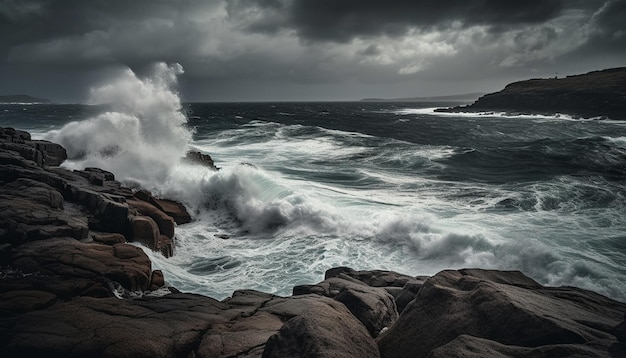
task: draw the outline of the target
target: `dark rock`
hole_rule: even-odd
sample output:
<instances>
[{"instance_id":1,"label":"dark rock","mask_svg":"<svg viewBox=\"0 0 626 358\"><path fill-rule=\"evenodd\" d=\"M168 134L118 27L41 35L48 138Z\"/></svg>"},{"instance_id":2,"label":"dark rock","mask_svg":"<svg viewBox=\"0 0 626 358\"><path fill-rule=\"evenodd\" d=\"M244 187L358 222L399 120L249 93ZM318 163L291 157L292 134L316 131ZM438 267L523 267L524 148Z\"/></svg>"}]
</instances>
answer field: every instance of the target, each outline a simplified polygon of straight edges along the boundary
<instances>
[{"instance_id":1,"label":"dark rock","mask_svg":"<svg viewBox=\"0 0 626 358\"><path fill-rule=\"evenodd\" d=\"M607 352L597 348L592 345L580 344L559 344L543 346L534 348L510 345L505 345L494 341L467 335L460 335L450 342L431 351L428 357L433 358L462 357L472 358L493 357L544 357L548 358L559 357L610 357Z\"/></svg>"},{"instance_id":2,"label":"dark rock","mask_svg":"<svg viewBox=\"0 0 626 358\"><path fill-rule=\"evenodd\" d=\"M156 206L168 215L173 218L175 222L179 225L191 222L192 220L191 216L188 212L184 205L178 202L172 200L164 199L155 199L155 206Z\"/></svg>"},{"instance_id":3,"label":"dark rock","mask_svg":"<svg viewBox=\"0 0 626 358\"><path fill-rule=\"evenodd\" d=\"M210 155L197 151L188 151L184 159L188 162L206 167L210 169L216 171L220 169L214 165L214 162Z\"/></svg>"},{"instance_id":4,"label":"dark rock","mask_svg":"<svg viewBox=\"0 0 626 358\"><path fill-rule=\"evenodd\" d=\"M151 204L159 209L174 219L175 223L179 225L191 222L191 217L184 205L178 202L166 199L160 199L155 197L149 192L145 190L139 190L133 194L138 199Z\"/></svg>"},{"instance_id":5,"label":"dark rock","mask_svg":"<svg viewBox=\"0 0 626 358\"><path fill-rule=\"evenodd\" d=\"M73 277L95 280L105 278L119 283L128 290L148 290L150 279L152 273L150 260L140 248L127 244L118 244L111 246L92 243L84 243L68 238L51 238L51 239L35 241L21 245L15 248L12 266L18 268L23 272L74 278Z\"/></svg>"},{"instance_id":6,"label":"dark rock","mask_svg":"<svg viewBox=\"0 0 626 358\"><path fill-rule=\"evenodd\" d=\"M610 332L621 320L626 309L626 305L587 291L570 288L546 288L517 272L473 270L443 271L425 281L414 300L406 308L396 323L377 339L382 357L426 356L437 349L449 353L452 346L459 347L462 341L452 342L463 334L483 339L471 343L476 346L485 345L483 340L494 341L486 345L503 356L519 356L515 354L508 355L508 348L501 346L519 346L537 348L535 352L552 350L554 346L569 346L572 352L580 350L582 346L592 346L594 350L607 353L617 341Z\"/></svg>"},{"instance_id":7,"label":"dark rock","mask_svg":"<svg viewBox=\"0 0 626 358\"><path fill-rule=\"evenodd\" d=\"M119 243L126 243L126 238L122 234L116 233L108 233L94 232L90 232L89 236L91 237L93 241L99 243L107 245L113 245Z\"/></svg>"},{"instance_id":8,"label":"dark rock","mask_svg":"<svg viewBox=\"0 0 626 358\"><path fill-rule=\"evenodd\" d=\"M361 323L341 304L333 300L320 298L306 305L306 310L290 320L274 335L266 342L262 357L266 358L281 357L351 357L379 357L379 353L375 343ZM306 295L301 297L306 300Z\"/></svg>"},{"instance_id":9,"label":"dark rock","mask_svg":"<svg viewBox=\"0 0 626 358\"><path fill-rule=\"evenodd\" d=\"M622 344L626 343L626 314L623 321L618 325L614 328L612 332Z\"/></svg>"},{"instance_id":10,"label":"dark rock","mask_svg":"<svg viewBox=\"0 0 626 358\"><path fill-rule=\"evenodd\" d=\"M132 236L135 241L140 243L150 248L157 247L160 238L160 234L158 226L155 221L151 218L147 216L136 216L131 219Z\"/></svg>"},{"instance_id":11,"label":"dark rock","mask_svg":"<svg viewBox=\"0 0 626 358\"><path fill-rule=\"evenodd\" d=\"M586 118L603 117L619 120L626 119L626 66L562 78L534 79L512 83L506 86L502 91L484 95L471 105L437 110L443 112L472 112L501 111L522 114L534 113L547 114L562 113Z\"/></svg>"},{"instance_id":12,"label":"dark rock","mask_svg":"<svg viewBox=\"0 0 626 358\"><path fill-rule=\"evenodd\" d=\"M26 132L0 128L0 349L3 357L44 356L235 357L379 357L431 356L500 357L626 357L624 338L626 305L589 291L568 287L545 287L518 272L471 269L443 271L432 277L415 277L382 270L357 271L344 267L330 269L321 283L294 287L294 296L282 297L251 290L240 290L221 302L208 297L182 293L168 285L162 271L152 271L149 258L140 247L124 242L133 239L170 257L173 253L174 221L191 220L182 204L154 197L150 192L123 187L110 173L93 167L76 172L50 165Z\"/></svg>"},{"instance_id":13,"label":"dark rock","mask_svg":"<svg viewBox=\"0 0 626 358\"><path fill-rule=\"evenodd\" d=\"M35 149L43 154L43 165L50 166L58 166L64 162L67 158L67 153L65 149L61 145L47 141L41 140L35 140L31 142L35 145Z\"/></svg>"},{"instance_id":14,"label":"dark rock","mask_svg":"<svg viewBox=\"0 0 626 358\"><path fill-rule=\"evenodd\" d=\"M149 216L151 218L155 221L159 229L160 234L164 235L171 239L174 237L175 231L175 223L172 217L171 217L158 208L148 202L135 200L128 200L127 203L130 209L136 211L137 215Z\"/></svg>"},{"instance_id":15,"label":"dark rock","mask_svg":"<svg viewBox=\"0 0 626 358\"><path fill-rule=\"evenodd\" d=\"M376 337L385 328L390 326L398 317L397 310L393 298L384 288L372 287L362 282L340 273L339 277L331 277L316 285L310 286L298 286L294 287L294 295L311 294L317 294L332 298L344 304L355 317L359 319L373 337Z\"/></svg>"}]
</instances>

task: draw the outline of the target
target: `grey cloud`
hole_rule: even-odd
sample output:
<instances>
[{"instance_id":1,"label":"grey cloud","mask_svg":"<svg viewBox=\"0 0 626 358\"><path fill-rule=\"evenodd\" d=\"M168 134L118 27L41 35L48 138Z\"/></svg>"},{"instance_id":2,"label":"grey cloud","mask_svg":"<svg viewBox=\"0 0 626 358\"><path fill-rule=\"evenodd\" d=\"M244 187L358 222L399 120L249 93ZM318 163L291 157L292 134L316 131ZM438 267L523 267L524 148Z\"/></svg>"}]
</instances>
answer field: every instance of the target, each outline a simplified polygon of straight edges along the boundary
<instances>
[{"instance_id":1,"label":"grey cloud","mask_svg":"<svg viewBox=\"0 0 626 358\"><path fill-rule=\"evenodd\" d=\"M480 91L489 83L497 83L496 89L510 81L546 72L554 74L553 67L579 72L622 63L626 54L626 0L533 0L527 1L473 0L404 1L394 0L119 0L96 1L75 0L0 0L0 91L9 93L30 83L35 90L55 87L47 83L66 77L57 92L78 93L103 71L122 65L140 71L156 61L178 62L186 69L181 81L182 93L198 100L205 94L221 99L291 98L298 96L353 98L360 96L391 96L392 90L399 96L443 94L447 91ZM47 93L34 93L45 98Z\"/></svg>"},{"instance_id":2,"label":"grey cloud","mask_svg":"<svg viewBox=\"0 0 626 358\"><path fill-rule=\"evenodd\" d=\"M193 12L194 7L200 6L210 2L204 2L200 0L185 0L181 1L161 0L135 0L131 1L119 0L95 1L73 0L28 0L24 1L8 0L0 0L0 56L4 55L14 47L57 41L57 47L60 39L77 39L89 34L107 33L122 28L129 31L126 35L127 41L133 39L136 34L132 32L133 27L139 26L146 22L153 22L158 20L169 21L183 17L188 12ZM105 39L99 39L98 43L106 43Z\"/></svg>"},{"instance_id":3,"label":"grey cloud","mask_svg":"<svg viewBox=\"0 0 626 358\"><path fill-rule=\"evenodd\" d=\"M243 0L237 2L238 6L231 9L233 14L237 13L242 14L252 8L256 9L256 17L248 26L248 30L253 31L261 29L265 32L288 28L295 29L302 40L347 42L354 38L380 35L397 36L405 34L412 27L424 28L456 26L488 25L498 32L515 25L543 22L559 15L565 6L564 1L558 0L541 0L517 1L483 0L479 1L451 0L426 1L404 0L381 1L377 0L318 0L314 1L302 0L293 0L292 2ZM277 11L282 11L286 15L279 21L274 21L272 25L257 11L273 14Z\"/></svg>"}]
</instances>

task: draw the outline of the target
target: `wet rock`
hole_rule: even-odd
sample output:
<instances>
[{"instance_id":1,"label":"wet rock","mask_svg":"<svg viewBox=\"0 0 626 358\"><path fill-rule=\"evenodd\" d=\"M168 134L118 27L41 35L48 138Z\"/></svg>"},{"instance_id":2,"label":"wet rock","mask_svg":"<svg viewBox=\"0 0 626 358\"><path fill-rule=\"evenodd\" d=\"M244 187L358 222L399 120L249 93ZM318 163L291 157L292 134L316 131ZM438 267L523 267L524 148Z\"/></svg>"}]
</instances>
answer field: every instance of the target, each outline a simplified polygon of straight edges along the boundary
<instances>
[{"instance_id":1,"label":"wet rock","mask_svg":"<svg viewBox=\"0 0 626 358\"><path fill-rule=\"evenodd\" d=\"M393 298L384 288L372 287L355 279L350 280L345 278L337 277L331 277L316 285L308 286L298 286L294 288L294 295L309 294L317 294L332 298L344 304L356 318L358 318L367 329L372 337L376 337L385 328L391 325L398 317L398 313Z\"/></svg>"},{"instance_id":2,"label":"wet rock","mask_svg":"<svg viewBox=\"0 0 626 358\"><path fill-rule=\"evenodd\" d=\"M199 151L188 151L184 159L188 162L206 167L210 169L216 171L220 169L214 165L214 162L210 155L203 153Z\"/></svg>"},{"instance_id":3,"label":"wet rock","mask_svg":"<svg viewBox=\"0 0 626 358\"><path fill-rule=\"evenodd\" d=\"M58 166L62 164L68 157L65 148L58 144L43 140L35 140L31 142L35 145L35 149L43 154L43 165L48 166Z\"/></svg>"},{"instance_id":4,"label":"wet rock","mask_svg":"<svg viewBox=\"0 0 626 358\"><path fill-rule=\"evenodd\" d=\"M140 248L127 244L118 244L111 246L92 243L83 243L70 238L53 238L26 243L14 249L12 266L20 269L22 272L73 278L74 277L95 280L105 278L119 283L128 290L148 290L150 279L152 273L150 260Z\"/></svg>"},{"instance_id":5,"label":"wet rock","mask_svg":"<svg viewBox=\"0 0 626 358\"><path fill-rule=\"evenodd\" d=\"M279 357L372 357L379 357L378 349L375 343L363 325L340 303L331 299L317 299L300 314L289 320L280 330L267 341L262 357L266 358Z\"/></svg>"},{"instance_id":6,"label":"wet rock","mask_svg":"<svg viewBox=\"0 0 626 358\"><path fill-rule=\"evenodd\" d=\"M463 335L483 339L479 340L470 339L471 346L486 346L503 356L518 356L516 351L503 346L520 346L534 348L533 352L552 351L556 345L574 352L585 346L606 353L615 349L616 338L610 331L622 320L626 305L588 291L572 288L553 288L543 287L519 272L483 270L445 270L425 281L414 300L407 307L396 323L377 339L382 357L426 356L439 349L438 354L448 354L455 349L461 349L469 338L458 338Z\"/></svg>"}]
</instances>

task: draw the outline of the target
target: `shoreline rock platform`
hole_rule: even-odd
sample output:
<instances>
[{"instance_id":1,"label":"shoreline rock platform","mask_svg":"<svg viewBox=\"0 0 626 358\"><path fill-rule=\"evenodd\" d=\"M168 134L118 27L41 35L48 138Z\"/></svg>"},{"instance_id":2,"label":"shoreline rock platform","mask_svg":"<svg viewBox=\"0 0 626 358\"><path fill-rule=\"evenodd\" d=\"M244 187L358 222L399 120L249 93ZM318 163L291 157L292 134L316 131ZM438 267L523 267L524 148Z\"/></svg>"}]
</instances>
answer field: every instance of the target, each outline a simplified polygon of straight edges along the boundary
<instances>
[{"instance_id":1,"label":"shoreline rock platform","mask_svg":"<svg viewBox=\"0 0 626 358\"><path fill-rule=\"evenodd\" d=\"M72 172L59 166L67 156L59 144L32 140L27 132L0 127L0 349L3 357L45 356L60 357L386 357L626 357L626 304L587 290L571 287L544 287L520 272L476 269L444 270L432 276L414 276L383 270L357 271L347 267L329 268L322 282L293 287L293 295L284 297L242 288L222 301L168 287L163 273L153 269L150 260L141 248L128 242L138 242L167 256L175 255L175 227L193 220L182 204L152 195L149 191L126 188L111 173L94 167ZM192 153L192 159L212 166L211 158Z\"/></svg>"},{"instance_id":2,"label":"shoreline rock platform","mask_svg":"<svg viewBox=\"0 0 626 358\"><path fill-rule=\"evenodd\" d=\"M509 84L501 91L484 95L470 105L436 109L435 112L449 112L453 113L470 112L503 112L516 115L525 114L538 114L553 115L558 113L573 116L577 118L588 118L626 120L626 67L608 69L560 78L552 78L532 79Z\"/></svg>"}]
</instances>

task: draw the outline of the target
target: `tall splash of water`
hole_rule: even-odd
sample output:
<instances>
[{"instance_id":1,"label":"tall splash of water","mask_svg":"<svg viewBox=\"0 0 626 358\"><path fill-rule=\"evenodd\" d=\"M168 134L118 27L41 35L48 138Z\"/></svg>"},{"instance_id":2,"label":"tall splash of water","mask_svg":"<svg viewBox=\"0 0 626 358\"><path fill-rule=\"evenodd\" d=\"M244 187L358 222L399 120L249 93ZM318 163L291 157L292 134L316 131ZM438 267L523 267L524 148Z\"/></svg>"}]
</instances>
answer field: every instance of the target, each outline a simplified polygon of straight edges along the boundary
<instances>
[{"instance_id":1,"label":"tall splash of water","mask_svg":"<svg viewBox=\"0 0 626 358\"><path fill-rule=\"evenodd\" d=\"M148 77L140 78L130 69L123 70L118 76L108 83L92 89L90 95L90 103L95 104L106 104L107 111L97 116L82 121L69 123L60 129L49 133L46 139L59 143L67 149L70 160L65 164L73 170L92 166L102 168L113 172L119 180L135 182L147 188L153 188L168 178L171 170L187 152L192 133L185 126L187 119L181 111L181 102L176 90L177 76L183 73L183 67L177 64L156 63Z\"/></svg>"}]
</instances>

